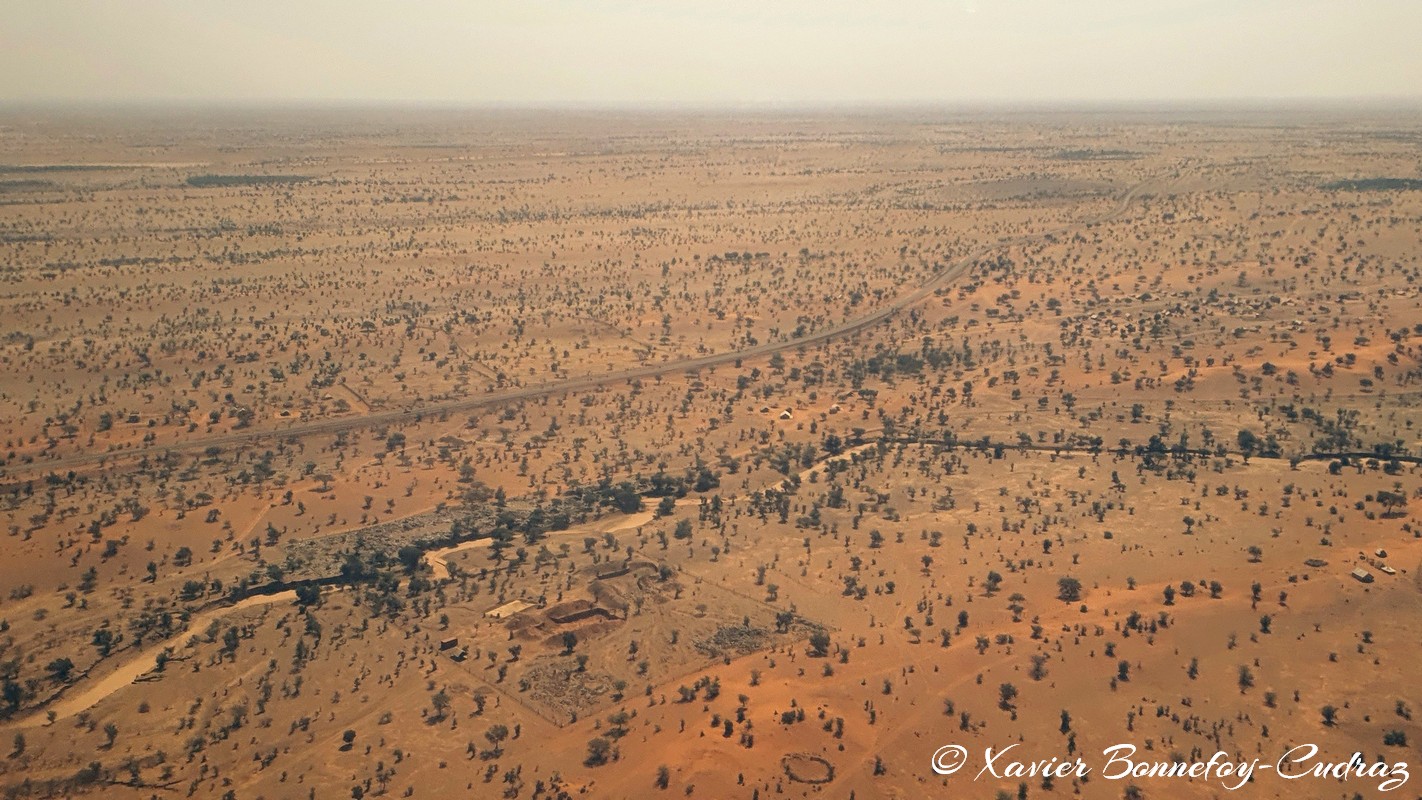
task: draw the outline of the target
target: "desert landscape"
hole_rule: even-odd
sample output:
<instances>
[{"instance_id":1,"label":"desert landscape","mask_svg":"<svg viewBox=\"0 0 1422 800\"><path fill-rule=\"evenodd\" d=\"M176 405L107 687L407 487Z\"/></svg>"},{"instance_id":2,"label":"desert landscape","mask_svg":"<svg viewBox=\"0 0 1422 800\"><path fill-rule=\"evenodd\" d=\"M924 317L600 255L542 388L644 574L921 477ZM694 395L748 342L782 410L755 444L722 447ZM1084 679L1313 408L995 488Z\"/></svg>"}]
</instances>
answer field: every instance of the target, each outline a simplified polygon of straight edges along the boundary
<instances>
[{"instance_id":1,"label":"desert landscape","mask_svg":"<svg viewBox=\"0 0 1422 800\"><path fill-rule=\"evenodd\" d=\"M1101 751L1127 741L1152 762L1277 760L1310 742L1322 761L1416 762L1422 737L1422 695L1414 672L1422 626L1422 112L1325 108L768 112L303 109L8 111L0 116L0 509L0 796L152 798L1015 798L1422 797L1419 781L1384 790L1364 771L1309 780L1106 779ZM1090 756L1091 775L939 775L930 766L943 745L1014 750L1011 759Z\"/></svg>"}]
</instances>

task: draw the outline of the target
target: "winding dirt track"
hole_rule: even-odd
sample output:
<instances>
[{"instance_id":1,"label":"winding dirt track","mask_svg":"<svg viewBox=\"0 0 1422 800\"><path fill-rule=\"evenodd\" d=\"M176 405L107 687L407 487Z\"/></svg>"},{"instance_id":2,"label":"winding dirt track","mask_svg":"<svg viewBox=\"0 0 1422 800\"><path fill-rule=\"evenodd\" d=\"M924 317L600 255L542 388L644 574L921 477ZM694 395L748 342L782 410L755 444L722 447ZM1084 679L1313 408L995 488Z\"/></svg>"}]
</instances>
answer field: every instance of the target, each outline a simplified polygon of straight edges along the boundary
<instances>
[{"instance_id":1,"label":"winding dirt track","mask_svg":"<svg viewBox=\"0 0 1422 800\"><path fill-rule=\"evenodd\" d=\"M417 407L373 412L362 415L293 423L284 428L223 434L191 439L180 444L109 452L81 453L15 466L8 474L12 479L21 474L41 474L170 452L177 453L197 451L214 446L227 448L254 445L264 440L330 434L360 428L407 423L427 417L470 410L673 373L730 363L739 359L752 359L848 336L877 325L933 295L935 291L959 279L988 254L1001 248L1028 243L1120 218L1140 192L1157 178L1151 177L1134 185L1123 193L1114 208L1098 216L1038 233L1003 238L979 247L942 268L918 286L875 311L790 341L769 342L745 349L683 359L596 375L587 375L556 382L431 403Z\"/></svg>"},{"instance_id":2,"label":"winding dirt track","mask_svg":"<svg viewBox=\"0 0 1422 800\"><path fill-rule=\"evenodd\" d=\"M57 699L25 716L0 725L0 730L30 728L48 724L51 711L56 721L80 714L154 671L158 655L165 650L177 650L182 637L198 634L213 623L242 610L260 606L294 602L296 598L295 590L286 590L269 595L254 595L230 605L217 606L190 618L184 631L130 655L113 671L96 680L81 691L63 694ZM550 533L550 537L571 537L630 529L654 521L654 512L644 511L636 513L612 515L562 531ZM448 557L460 551L489 547L493 542L489 537L462 542L456 545L426 552L423 559L430 568L435 581L444 581L451 577L447 561Z\"/></svg>"},{"instance_id":3,"label":"winding dirt track","mask_svg":"<svg viewBox=\"0 0 1422 800\"><path fill-rule=\"evenodd\" d=\"M26 716L8 723L6 728L30 728L48 724L51 712L56 720L77 715L155 670L157 657L163 651L177 649L177 640L181 633L153 645L127 658L115 671L104 676L80 692L64 694L57 700ZM294 591L289 590L274 594L249 597L232 605L215 607L191 618L187 624L186 635L195 635L212 623L241 610L260 605L294 601L296 596Z\"/></svg>"}]
</instances>

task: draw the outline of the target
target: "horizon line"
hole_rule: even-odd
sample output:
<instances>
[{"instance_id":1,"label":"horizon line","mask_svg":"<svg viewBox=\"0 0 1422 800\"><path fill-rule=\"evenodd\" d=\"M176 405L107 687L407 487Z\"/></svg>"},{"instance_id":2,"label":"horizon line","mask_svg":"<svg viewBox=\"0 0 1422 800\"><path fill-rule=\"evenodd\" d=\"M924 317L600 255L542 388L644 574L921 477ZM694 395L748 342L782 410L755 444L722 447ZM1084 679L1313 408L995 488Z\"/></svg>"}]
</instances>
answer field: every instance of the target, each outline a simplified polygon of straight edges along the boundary
<instances>
[{"instance_id":1,"label":"horizon line","mask_svg":"<svg viewBox=\"0 0 1422 800\"><path fill-rule=\"evenodd\" d=\"M0 113L31 111L327 111L598 112L691 112L695 113L934 112L992 111L1001 112L1197 111L1221 110L1234 111L1327 110L1422 111L1422 94L1405 95L1347 95L1323 96L1158 98L1082 98L1056 99L1028 98L806 101L483 101L371 98L220 98L80 99L76 98L0 99Z\"/></svg>"}]
</instances>

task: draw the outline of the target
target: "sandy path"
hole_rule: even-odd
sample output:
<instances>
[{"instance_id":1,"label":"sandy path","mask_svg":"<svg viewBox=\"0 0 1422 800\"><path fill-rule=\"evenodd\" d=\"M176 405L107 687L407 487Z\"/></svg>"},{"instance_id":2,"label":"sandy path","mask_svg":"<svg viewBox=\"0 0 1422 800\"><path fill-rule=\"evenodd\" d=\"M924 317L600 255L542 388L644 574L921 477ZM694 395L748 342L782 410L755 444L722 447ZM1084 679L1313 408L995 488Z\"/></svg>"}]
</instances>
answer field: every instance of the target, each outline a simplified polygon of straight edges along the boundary
<instances>
[{"instance_id":1,"label":"sandy path","mask_svg":"<svg viewBox=\"0 0 1422 800\"><path fill-rule=\"evenodd\" d=\"M560 531L551 531L544 536L543 542L567 536L609 533L632 529L655 521L655 513L649 510L631 514L619 514L606 516L590 522ZM488 547L493 540L488 537L463 542L450 547L427 551L424 557L432 572L432 577L436 580L445 580L451 578L448 566L448 557L462 551ZM687 501L684 498L678 501L678 507Z\"/></svg>"},{"instance_id":2,"label":"sandy path","mask_svg":"<svg viewBox=\"0 0 1422 800\"><path fill-rule=\"evenodd\" d=\"M464 550L488 547L493 538L486 537L463 542L455 546L427 552L425 559L432 571L432 577L436 580L446 580L451 577L447 562L447 557Z\"/></svg>"},{"instance_id":3,"label":"sandy path","mask_svg":"<svg viewBox=\"0 0 1422 800\"><path fill-rule=\"evenodd\" d=\"M8 727L36 727L48 723L51 712L55 720L67 718L85 711L154 670L157 656L165 650L172 650L181 633L153 645L131 657L113 672L100 679L80 693L67 693L53 703L19 720L9 723ZM295 591L287 590L276 594L249 597L233 605L215 608L190 618L186 634L195 634L214 622L239 611L257 606L295 600Z\"/></svg>"},{"instance_id":4,"label":"sandy path","mask_svg":"<svg viewBox=\"0 0 1422 800\"><path fill-rule=\"evenodd\" d=\"M73 716L91 708L154 670L157 656L165 650L173 650L181 633L153 645L130 657L113 672L94 682L81 692L68 692L52 703L4 726L15 728L36 727L50 723L50 713L57 720ZM215 622L240 611L258 606L295 601L296 595L292 589L273 594L249 597L232 605L214 608L191 618L186 629L186 634L195 634ZM588 524L549 534L547 538L619 531L637 527L653 520L653 512L647 511L635 514L606 517ZM489 537L460 543L455 546L427 552L425 558L436 580L449 579L448 557L460 551L488 547L492 541Z\"/></svg>"}]
</instances>

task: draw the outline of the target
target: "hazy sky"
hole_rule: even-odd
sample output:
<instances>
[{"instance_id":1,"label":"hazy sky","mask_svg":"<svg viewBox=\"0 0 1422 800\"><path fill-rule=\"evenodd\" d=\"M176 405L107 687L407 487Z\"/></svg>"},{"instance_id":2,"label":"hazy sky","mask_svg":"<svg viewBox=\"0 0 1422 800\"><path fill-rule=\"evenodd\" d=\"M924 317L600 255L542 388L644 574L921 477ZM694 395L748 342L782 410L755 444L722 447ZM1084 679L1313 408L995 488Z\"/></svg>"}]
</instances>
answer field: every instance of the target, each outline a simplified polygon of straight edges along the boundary
<instances>
[{"instance_id":1,"label":"hazy sky","mask_svg":"<svg viewBox=\"0 0 1422 800\"><path fill-rule=\"evenodd\" d=\"M1268 98L1417 97L1422 91L1422 0L781 0L626 0L57 0L4 0L0 5L0 101L170 101L394 101L472 104L824 104L1013 101L1043 102Z\"/></svg>"}]
</instances>

